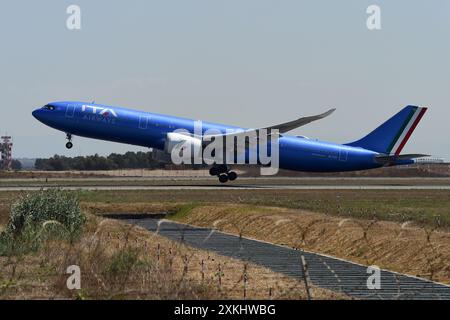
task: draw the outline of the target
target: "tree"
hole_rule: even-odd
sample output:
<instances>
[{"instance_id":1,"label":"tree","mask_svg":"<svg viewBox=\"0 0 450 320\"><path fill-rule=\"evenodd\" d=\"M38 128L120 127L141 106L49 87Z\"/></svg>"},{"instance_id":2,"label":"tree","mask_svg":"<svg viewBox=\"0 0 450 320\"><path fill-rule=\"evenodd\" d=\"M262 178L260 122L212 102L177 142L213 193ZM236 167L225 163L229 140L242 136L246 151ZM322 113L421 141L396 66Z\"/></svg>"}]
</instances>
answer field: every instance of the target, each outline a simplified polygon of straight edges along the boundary
<instances>
[{"instance_id":1,"label":"tree","mask_svg":"<svg viewBox=\"0 0 450 320\"><path fill-rule=\"evenodd\" d=\"M35 168L39 170L50 171L77 170L81 171L86 170L106 170L129 169L151 169L164 167L159 162L153 159L150 152L128 152L123 155L113 153L107 157L104 157L97 154L92 156L69 158L62 156L56 155L48 159L36 159Z\"/></svg>"},{"instance_id":2,"label":"tree","mask_svg":"<svg viewBox=\"0 0 450 320\"><path fill-rule=\"evenodd\" d=\"M13 170L17 171L22 170L22 163L18 160L14 159L12 162L11 167Z\"/></svg>"}]
</instances>

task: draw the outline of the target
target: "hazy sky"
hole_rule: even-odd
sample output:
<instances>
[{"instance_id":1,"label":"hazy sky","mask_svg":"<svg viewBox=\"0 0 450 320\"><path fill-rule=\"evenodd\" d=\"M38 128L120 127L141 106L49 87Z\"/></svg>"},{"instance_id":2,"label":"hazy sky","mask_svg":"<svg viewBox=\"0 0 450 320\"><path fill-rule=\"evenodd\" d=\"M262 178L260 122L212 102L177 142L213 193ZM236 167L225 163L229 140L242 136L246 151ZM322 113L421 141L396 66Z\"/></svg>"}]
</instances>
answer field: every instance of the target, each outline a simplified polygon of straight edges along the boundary
<instances>
[{"instance_id":1,"label":"hazy sky","mask_svg":"<svg viewBox=\"0 0 450 320\"><path fill-rule=\"evenodd\" d=\"M77 100L129 107L148 111L249 127L260 127L290 120L300 116L320 113L331 107L337 108L337 112L328 118L297 130L293 133L340 143L356 140L370 131L407 104L426 105L431 108L403 152L426 153L450 158L450 0L345 1L229 0L225 1L195 0L134 1L72 0L10 1L2 0L0 10L0 89L2 101L0 117L0 132L14 135L15 157L40 157L58 154L71 155L118 152L137 149L130 146L76 138L74 150L66 151L64 134L44 126L31 116L32 110L51 101ZM66 29L66 9L71 3L81 6L82 28L79 32ZM374 3L381 7L382 31L369 31L366 26L367 7Z\"/></svg>"}]
</instances>

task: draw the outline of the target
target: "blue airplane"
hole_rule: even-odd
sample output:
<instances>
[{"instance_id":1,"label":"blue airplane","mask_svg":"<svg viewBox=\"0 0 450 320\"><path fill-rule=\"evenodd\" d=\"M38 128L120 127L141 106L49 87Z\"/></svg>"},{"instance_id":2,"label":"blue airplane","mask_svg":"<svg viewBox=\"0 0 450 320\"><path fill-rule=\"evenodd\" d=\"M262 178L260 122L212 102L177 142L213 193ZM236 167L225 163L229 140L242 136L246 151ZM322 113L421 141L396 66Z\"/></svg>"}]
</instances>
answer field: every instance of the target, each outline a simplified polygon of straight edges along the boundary
<instances>
[{"instance_id":1,"label":"blue airplane","mask_svg":"<svg viewBox=\"0 0 450 320\"><path fill-rule=\"evenodd\" d=\"M311 172L338 172L363 170L389 166L412 164L415 158L427 156L422 154L400 154L403 148L426 111L427 107L407 106L368 135L357 141L345 144L338 144L309 139L302 136L288 136L287 132L330 115L335 109L330 110L320 115L305 117L285 123L261 129L248 129L206 122L202 122L202 134L212 129L226 136L230 131L241 132L268 130L279 130L279 168L289 170ZM66 133L67 149L73 148L72 137L77 136L122 143L151 148L162 157L171 153L174 145L180 142L180 136L174 136L173 132L178 129L183 129L192 134L184 139L197 141L204 147L204 136L195 135L195 121L188 119L121 108L92 103L71 102L52 102L32 112L33 116L41 122L48 126ZM210 171L210 175L219 177L221 183L236 180L237 174L226 164L212 164Z\"/></svg>"}]
</instances>

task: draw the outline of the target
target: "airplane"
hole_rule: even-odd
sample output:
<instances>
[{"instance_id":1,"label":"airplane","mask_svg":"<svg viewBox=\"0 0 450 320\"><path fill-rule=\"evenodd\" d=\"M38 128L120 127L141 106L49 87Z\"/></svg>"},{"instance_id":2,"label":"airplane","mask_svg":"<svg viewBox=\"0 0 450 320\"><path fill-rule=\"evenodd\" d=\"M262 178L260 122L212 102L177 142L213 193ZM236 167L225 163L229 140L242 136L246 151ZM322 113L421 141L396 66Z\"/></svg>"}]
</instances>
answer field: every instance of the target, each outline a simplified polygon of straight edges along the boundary
<instances>
[{"instance_id":1,"label":"airplane","mask_svg":"<svg viewBox=\"0 0 450 320\"><path fill-rule=\"evenodd\" d=\"M304 117L288 122L260 129L249 129L207 122L202 122L202 131L215 130L225 138L229 132L259 132L265 129L278 131L279 159L279 169L309 172L338 172L363 170L391 166L414 164L414 159L427 156L423 154L401 154L402 150L428 108L408 105L365 137L351 143L339 144L315 140L302 136L286 135L287 132L326 117L333 113L335 109L314 116ZM66 133L67 149L73 148L72 137L77 136L152 148L161 159L170 154L174 146L186 139L204 146L205 136L194 135L195 121L188 119L92 103L69 101L53 102L33 111L32 115L43 124ZM238 176L227 163L221 164L213 163L209 171L212 176L217 176L221 183L236 180ZM174 130L181 129L188 131L191 135L182 136L173 134Z\"/></svg>"}]
</instances>

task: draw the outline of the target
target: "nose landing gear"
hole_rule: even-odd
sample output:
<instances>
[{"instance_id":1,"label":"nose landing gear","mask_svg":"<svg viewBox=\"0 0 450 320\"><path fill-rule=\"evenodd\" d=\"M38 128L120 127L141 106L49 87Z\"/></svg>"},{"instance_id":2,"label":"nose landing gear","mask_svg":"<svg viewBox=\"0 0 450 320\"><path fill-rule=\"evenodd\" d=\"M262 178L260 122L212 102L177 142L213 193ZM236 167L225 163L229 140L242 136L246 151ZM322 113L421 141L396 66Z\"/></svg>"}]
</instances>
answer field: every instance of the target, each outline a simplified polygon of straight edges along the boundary
<instances>
[{"instance_id":1,"label":"nose landing gear","mask_svg":"<svg viewBox=\"0 0 450 320\"><path fill-rule=\"evenodd\" d=\"M214 165L209 171L210 175L213 176L218 176L219 180L219 182L223 183L227 183L229 181L233 181L237 179L238 177L237 173L232 171L225 165Z\"/></svg>"},{"instance_id":2,"label":"nose landing gear","mask_svg":"<svg viewBox=\"0 0 450 320\"><path fill-rule=\"evenodd\" d=\"M66 144L66 148L68 149L72 149L73 147L72 139L72 135L69 133L67 133L66 139L69 141Z\"/></svg>"}]
</instances>

